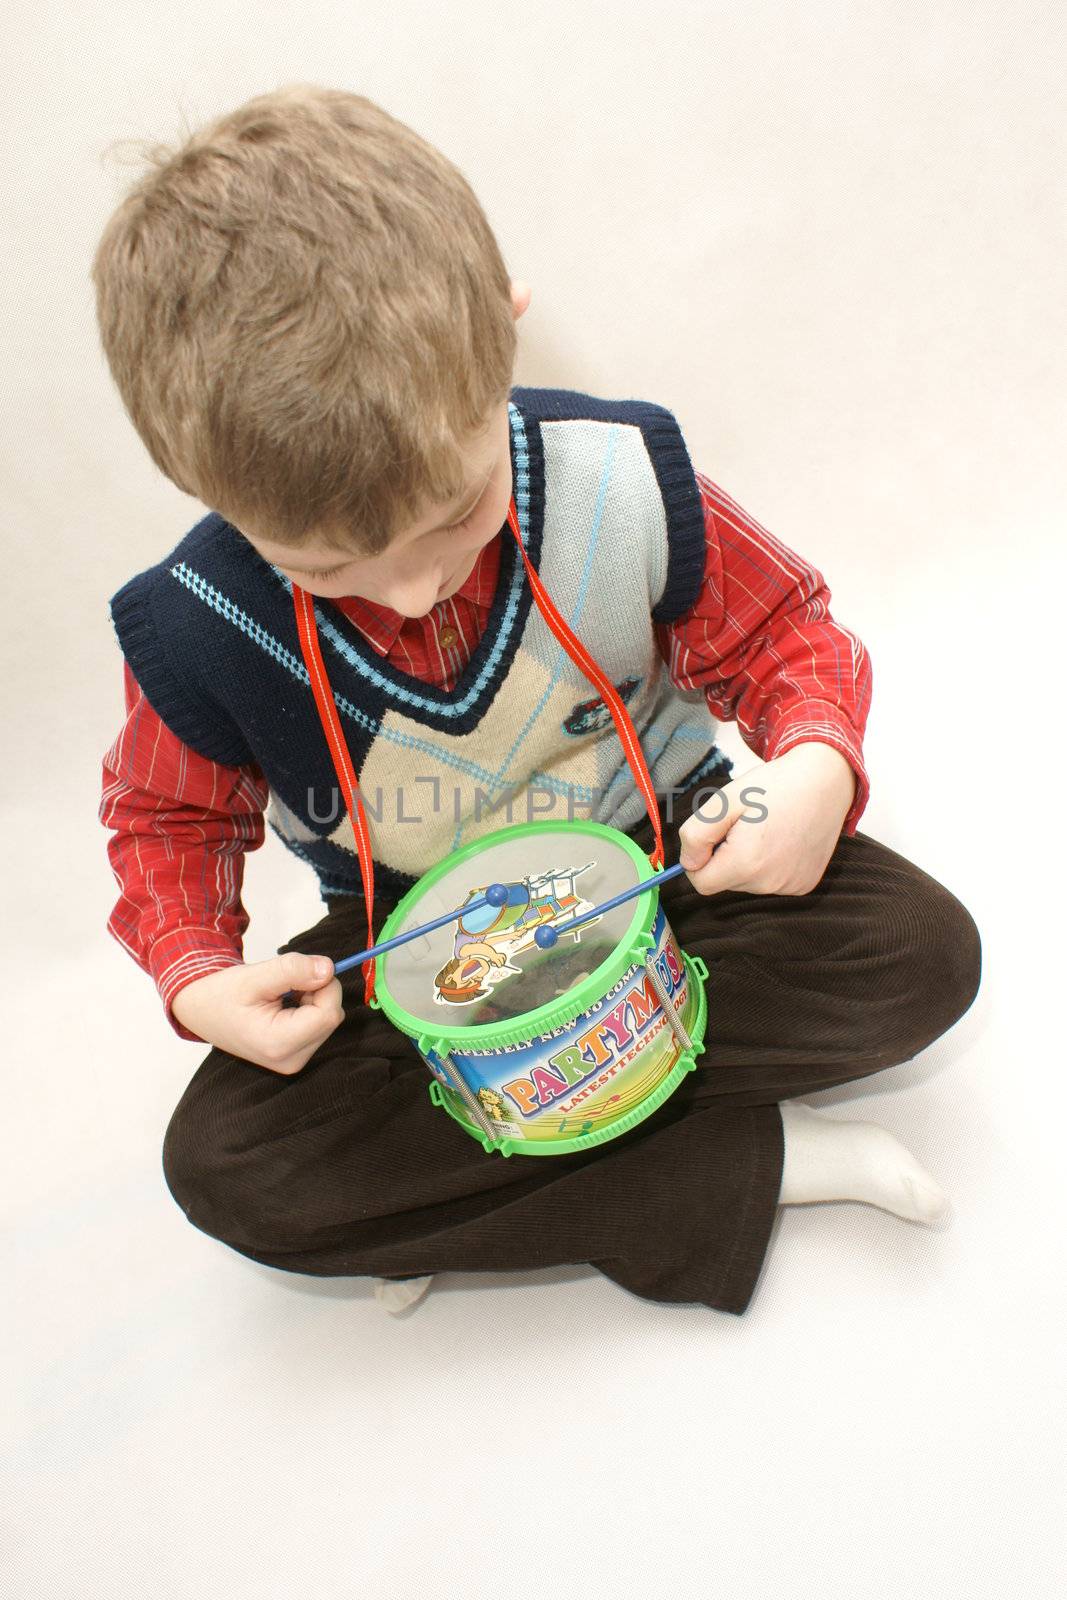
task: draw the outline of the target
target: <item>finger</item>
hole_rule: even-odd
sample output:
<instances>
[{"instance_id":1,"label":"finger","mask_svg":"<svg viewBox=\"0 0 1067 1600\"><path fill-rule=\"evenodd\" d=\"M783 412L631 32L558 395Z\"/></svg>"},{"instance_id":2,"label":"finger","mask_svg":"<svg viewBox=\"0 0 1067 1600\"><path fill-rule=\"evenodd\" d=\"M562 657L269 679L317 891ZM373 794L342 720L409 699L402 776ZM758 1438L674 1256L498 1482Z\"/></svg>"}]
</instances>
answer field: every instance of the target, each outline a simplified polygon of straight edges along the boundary
<instances>
[{"instance_id":1,"label":"finger","mask_svg":"<svg viewBox=\"0 0 1067 1600\"><path fill-rule=\"evenodd\" d=\"M715 791L679 826L680 862L687 871L699 869L709 860L714 850L723 840L741 815L740 782L734 781Z\"/></svg>"},{"instance_id":2,"label":"finger","mask_svg":"<svg viewBox=\"0 0 1067 1600\"><path fill-rule=\"evenodd\" d=\"M333 963L328 957L297 952L288 952L245 968L247 999L254 1001L266 1001L278 999L291 989L302 992L316 990L330 983L333 977Z\"/></svg>"},{"instance_id":3,"label":"finger","mask_svg":"<svg viewBox=\"0 0 1067 1600\"><path fill-rule=\"evenodd\" d=\"M336 981L324 991L305 996L300 1005L294 1008L278 1008L269 1018L269 1037L274 1050L289 1053L321 1042L343 1021L344 1013L341 1004L341 985Z\"/></svg>"},{"instance_id":4,"label":"finger","mask_svg":"<svg viewBox=\"0 0 1067 1600\"><path fill-rule=\"evenodd\" d=\"M734 829L703 866L694 871L689 871L687 875L694 888L702 895L710 895L728 890L752 892L752 863L744 846L742 829Z\"/></svg>"},{"instance_id":5,"label":"finger","mask_svg":"<svg viewBox=\"0 0 1067 1600\"><path fill-rule=\"evenodd\" d=\"M298 1002L299 1008L320 1010L323 1014L338 1017L343 1016L343 993L340 980L335 978L319 989L301 992Z\"/></svg>"}]
</instances>

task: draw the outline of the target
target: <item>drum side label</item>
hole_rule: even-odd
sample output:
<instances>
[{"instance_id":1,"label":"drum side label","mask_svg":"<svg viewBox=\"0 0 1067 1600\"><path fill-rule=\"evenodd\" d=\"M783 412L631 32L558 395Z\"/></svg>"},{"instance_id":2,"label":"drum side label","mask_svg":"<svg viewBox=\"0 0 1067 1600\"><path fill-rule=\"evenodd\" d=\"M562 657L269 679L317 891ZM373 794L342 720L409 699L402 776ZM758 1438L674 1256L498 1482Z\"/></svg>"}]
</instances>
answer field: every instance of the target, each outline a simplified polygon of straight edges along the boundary
<instances>
[{"instance_id":1,"label":"drum side label","mask_svg":"<svg viewBox=\"0 0 1067 1600\"><path fill-rule=\"evenodd\" d=\"M633 966L600 1000L578 1014L573 1022L522 1044L484 1051L449 1051L449 1056L500 1133L515 1138L570 1138L623 1116L661 1084L677 1060L681 1049L644 964ZM653 925L654 944L648 958L666 993L684 1022L692 1011L687 972L660 906ZM442 1072L437 1072L441 1084L455 1094Z\"/></svg>"},{"instance_id":2,"label":"drum side label","mask_svg":"<svg viewBox=\"0 0 1067 1600\"><path fill-rule=\"evenodd\" d=\"M500 1085L501 1091L524 1117L532 1117L556 1101L561 1112L573 1110L635 1058L645 1042L667 1022L653 984L644 968L633 968L624 995L607 1011L603 1001L583 1014L581 1033L546 1057L544 1065L533 1066L528 1076L516 1077ZM684 974L669 943L653 964L669 996L673 999L684 982ZM595 1076L596 1084L587 1082Z\"/></svg>"}]
</instances>

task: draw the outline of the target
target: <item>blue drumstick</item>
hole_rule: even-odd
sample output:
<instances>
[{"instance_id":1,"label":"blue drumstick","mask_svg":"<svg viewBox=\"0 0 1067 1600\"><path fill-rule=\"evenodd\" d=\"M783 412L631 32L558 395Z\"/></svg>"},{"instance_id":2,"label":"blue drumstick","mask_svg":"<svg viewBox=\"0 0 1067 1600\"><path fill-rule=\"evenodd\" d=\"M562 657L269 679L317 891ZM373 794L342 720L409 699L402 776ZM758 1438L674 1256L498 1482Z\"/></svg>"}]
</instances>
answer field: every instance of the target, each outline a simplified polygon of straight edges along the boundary
<instances>
[{"instance_id":1,"label":"blue drumstick","mask_svg":"<svg viewBox=\"0 0 1067 1600\"><path fill-rule=\"evenodd\" d=\"M508 889L504 884L494 883L487 887L483 895L436 919L411 929L404 933L335 963L334 968L335 975L354 968L368 960L440 927L462 915L488 904L497 907L504 905L508 899Z\"/></svg>"},{"instance_id":2,"label":"blue drumstick","mask_svg":"<svg viewBox=\"0 0 1067 1600\"><path fill-rule=\"evenodd\" d=\"M569 932L623 903L639 895L649 888L658 886L686 870L680 862L645 880L644 880L568 922L560 924L545 924L537 928L534 935L535 943L542 949L549 949L556 944L560 934Z\"/></svg>"},{"instance_id":3,"label":"blue drumstick","mask_svg":"<svg viewBox=\"0 0 1067 1600\"><path fill-rule=\"evenodd\" d=\"M504 884L490 884L482 896L432 921L425 923L336 963L334 967L335 975L351 969L368 960L440 927L462 915L486 904L500 906L507 902L508 892ZM621 904L679 875L686 869L679 863L635 885L566 923L557 925L545 924L535 931L535 943L542 949L552 948L561 932L569 932Z\"/></svg>"},{"instance_id":4,"label":"blue drumstick","mask_svg":"<svg viewBox=\"0 0 1067 1600\"><path fill-rule=\"evenodd\" d=\"M483 895L434 920L418 926L389 940L384 941L340 961L334 964L334 976L358 966L370 959L442 926L464 914L485 905L502 906L508 901L508 891L505 885L498 883L490 884ZM283 1004L288 1003L295 1006L300 999L298 991L290 990L281 997Z\"/></svg>"}]
</instances>

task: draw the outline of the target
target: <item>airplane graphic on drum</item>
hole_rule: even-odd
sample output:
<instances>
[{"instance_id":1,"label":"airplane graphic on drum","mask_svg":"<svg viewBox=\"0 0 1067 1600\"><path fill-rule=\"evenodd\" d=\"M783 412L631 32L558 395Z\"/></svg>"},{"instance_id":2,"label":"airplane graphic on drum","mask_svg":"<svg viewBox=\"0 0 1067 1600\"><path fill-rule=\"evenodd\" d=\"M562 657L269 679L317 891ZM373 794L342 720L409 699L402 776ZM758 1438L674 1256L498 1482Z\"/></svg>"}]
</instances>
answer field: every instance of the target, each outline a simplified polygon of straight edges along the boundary
<instances>
[{"instance_id":1,"label":"airplane graphic on drum","mask_svg":"<svg viewBox=\"0 0 1067 1600\"><path fill-rule=\"evenodd\" d=\"M575 880L597 863L592 860L579 867L560 867L504 884L508 891L507 901L498 907L484 902L468 914L461 912L456 926L453 955L434 976L435 1001L450 1006L466 1005L485 996L496 983L521 973L521 968L512 964L512 958L526 949L535 947L535 931L544 925L565 922L594 908L593 903L583 898L575 887ZM569 934L576 945L584 928L593 928L601 919L597 916ZM470 888L466 903L483 897L487 885Z\"/></svg>"}]
</instances>

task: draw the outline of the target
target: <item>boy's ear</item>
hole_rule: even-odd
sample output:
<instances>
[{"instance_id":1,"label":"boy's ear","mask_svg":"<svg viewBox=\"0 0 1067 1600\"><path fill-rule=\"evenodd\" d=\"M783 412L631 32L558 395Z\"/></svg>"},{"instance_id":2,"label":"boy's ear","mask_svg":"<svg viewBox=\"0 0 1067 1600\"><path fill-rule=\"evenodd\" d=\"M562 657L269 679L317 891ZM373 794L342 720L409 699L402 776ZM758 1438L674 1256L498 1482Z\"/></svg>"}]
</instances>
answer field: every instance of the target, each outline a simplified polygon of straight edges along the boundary
<instances>
[{"instance_id":1,"label":"boy's ear","mask_svg":"<svg viewBox=\"0 0 1067 1600\"><path fill-rule=\"evenodd\" d=\"M531 293L530 286L521 281L511 280L511 294L514 316L516 320L524 313L530 303Z\"/></svg>"}]
</instances>

